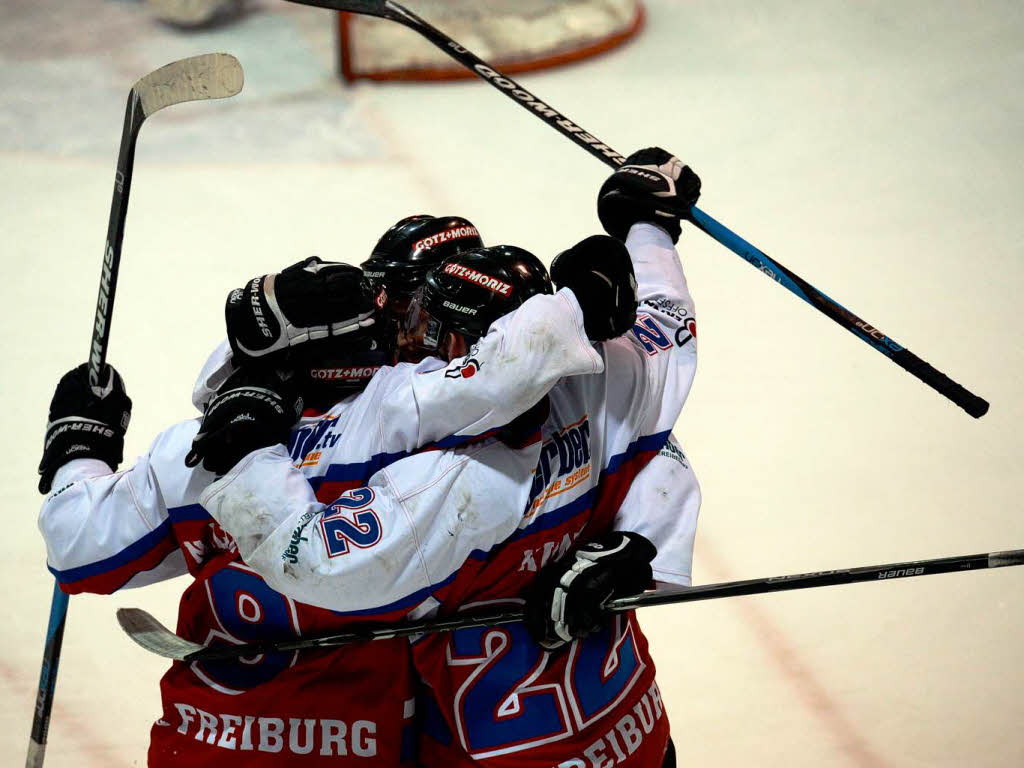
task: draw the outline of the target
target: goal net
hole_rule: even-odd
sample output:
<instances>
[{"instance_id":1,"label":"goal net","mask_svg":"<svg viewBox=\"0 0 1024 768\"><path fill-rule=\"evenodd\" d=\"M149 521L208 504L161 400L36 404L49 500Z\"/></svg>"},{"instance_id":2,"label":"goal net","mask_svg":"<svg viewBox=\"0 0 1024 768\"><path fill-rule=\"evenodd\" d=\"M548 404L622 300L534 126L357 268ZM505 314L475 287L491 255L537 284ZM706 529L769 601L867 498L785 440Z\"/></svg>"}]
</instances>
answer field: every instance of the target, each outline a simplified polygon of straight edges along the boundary
<instances>
[{"instance_id":1,"label":"goal net","mask_svg":"<svg viewBox=\"0 0 1024 768\"><path fill-rule=\"evenodd\" d=\"M555 66L579 60L612 49L634 36L643 26L644 12L641 0L410 0L408 8L495 67L510 74ZM394 21L342 12L339 19L339 70L345 80L436 80L457 79L474 76L416 33Z\"/></svg>"}]
</instances>

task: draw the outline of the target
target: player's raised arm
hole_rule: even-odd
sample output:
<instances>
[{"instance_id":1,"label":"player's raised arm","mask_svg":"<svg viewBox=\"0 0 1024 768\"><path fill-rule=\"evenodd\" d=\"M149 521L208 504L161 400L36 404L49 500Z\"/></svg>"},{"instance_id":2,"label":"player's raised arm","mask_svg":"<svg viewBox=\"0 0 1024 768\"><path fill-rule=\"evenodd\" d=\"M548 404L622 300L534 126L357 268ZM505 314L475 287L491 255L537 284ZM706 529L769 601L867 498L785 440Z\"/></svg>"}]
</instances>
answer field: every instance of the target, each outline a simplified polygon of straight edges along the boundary
<instances>
[{"instance_id":1,"label":"player's raised arm","mask_svg":"<svg viewBox=\"0 0 1024 768\"><path fill-rule=\"evenodd\" d=\"M601 346L608 373L607 403L609 419L639 428L639 434L652 438L659 437L663 446L689 392L696 369L696 322L694 306L675 244L680 234L679 218L690 209L700 194L700 180L688 167L662 149L645 149L634 154L603 184L598 197L599 218L615 242L624 242L636 276L638 304L635 323L628 333ZM581 266L589 255L587 246L590 238L557 259L552 274L572 289L578 269L570 270L558 264L568 257ZM607 249L615 247L606 239L600 246Z\"/></svg>"},{"instance_id":2,"label":"player's raised arm","mask_svg":"<svg viewBox=\"0 0 1024 768\"><path fill-rule=\"evenodd\" d=\"M185 573L183 557L177 552L154 466L153 453L171 437L167 433L158 437L152 448L131 467L117 473L122 457L125 432L132 408L120 375L108 364L109 378L104 397L96 397L88 383L86 365L81 365L62 377L51 402L43 455L40 465L40 490L48 495L39 514L39 526L47 546L47 560L63 591L72 594L86 592L107 594L126 586L138 587Z\"/></svg>"},{"instance_id":3,"label":"player's raised arm","mask_svg":"<svg viewBox=\"0 0 1024 768\"><path fill-rule=\"evenodd\" d=\"M693 304L675 245L680 233L679 217L695 203L701 183L687 167L663 150L649 149L636 153L602 185L598 203L599 215L610 237L590 237L557 257L551 268L555 284L573 289L582 301L607 305L626 288L596 277L607 271L606 265L628 258L635 272L638 304L630 332L599 346L607 367L603 385L603 425L607 451L621 466L637 456L650 455L630 484L618 483L601 499L614 514L613 528L599 544L616 550L621 545L623 562L581 548L575 555L547 565L526 603L533 636L554 645L589 633L599 621L600 607L608 597L642 590L651 579L688 583L700 492L688 463L669 436L690 389L696 366L696 328Z\"/></svg>"}]
</instances>

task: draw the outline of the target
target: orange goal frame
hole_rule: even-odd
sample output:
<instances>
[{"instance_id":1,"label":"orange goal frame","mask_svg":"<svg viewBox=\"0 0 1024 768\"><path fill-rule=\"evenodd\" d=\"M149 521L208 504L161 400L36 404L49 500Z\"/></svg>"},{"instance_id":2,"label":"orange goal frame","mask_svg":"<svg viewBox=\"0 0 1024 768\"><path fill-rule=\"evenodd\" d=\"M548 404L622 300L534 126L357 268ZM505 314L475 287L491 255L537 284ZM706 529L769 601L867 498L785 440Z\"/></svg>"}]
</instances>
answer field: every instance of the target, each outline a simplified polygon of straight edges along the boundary
<instances>
[{"instance_id":1,"label":"orange goal frame","mask_svg":"<svg viewBox=\"0 0 1024 768\"><path fill-rule=\"evenodd\" d=\"M352 32L351 13L341 11L338 15L338 71L344 81L368 80L382 82L393 81L422 82L464 80L476 77L474 73L454 63L450 66L415 67L358 72L354 69L349 52L349 43ZM497 60L490 63L503 72L511 75L566 65L611 51L633 38L643 29L646 19L646 12L642 2L637 5L636 16L626 29L603 37L573 50L512 61Z\"/></svg>"}]
</instances>

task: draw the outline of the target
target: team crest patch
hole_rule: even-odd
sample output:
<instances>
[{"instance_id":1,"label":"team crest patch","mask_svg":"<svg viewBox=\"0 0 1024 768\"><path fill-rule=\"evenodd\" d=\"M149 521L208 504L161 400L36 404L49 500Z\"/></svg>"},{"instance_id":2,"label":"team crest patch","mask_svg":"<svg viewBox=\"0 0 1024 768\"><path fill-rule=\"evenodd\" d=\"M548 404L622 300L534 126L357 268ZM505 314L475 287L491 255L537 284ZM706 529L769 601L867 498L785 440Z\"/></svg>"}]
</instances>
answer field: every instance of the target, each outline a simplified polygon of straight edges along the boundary
<instances>
[{"instance_id":1,"label":"team crest patch","mask_svg":"<svg viewBox=\"0 0 1024 768\"><path fill-rule=\"evenodd\" d=\"M471 378L478 372L482 365L475 357L467 357L458 365L445 371L445 377L454 379L465 378Z\"/></svg>"}]
</instances>

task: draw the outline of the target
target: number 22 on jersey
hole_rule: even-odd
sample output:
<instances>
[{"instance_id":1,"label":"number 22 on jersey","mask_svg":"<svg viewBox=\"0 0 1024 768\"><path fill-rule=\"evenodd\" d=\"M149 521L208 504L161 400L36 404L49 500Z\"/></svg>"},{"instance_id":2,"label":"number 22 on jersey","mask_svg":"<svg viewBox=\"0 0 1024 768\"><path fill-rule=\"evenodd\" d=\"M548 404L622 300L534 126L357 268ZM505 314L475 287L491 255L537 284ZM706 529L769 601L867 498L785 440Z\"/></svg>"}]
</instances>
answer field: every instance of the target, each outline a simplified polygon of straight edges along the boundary
<instances>
[{"instance_id":1,"label":"number 22 on jersey","mask_svg":"<svg viewBox=\"0 0 1024 768\"><path fill-rule=\"evenodd\" d=\"M635 684L645 667L638 653L631 623L624 616L616 616L604 629L587 638L575 641L570 649L553 655L534 643L521 623L499 627L466 629L455 632L448 645L447 665L470 667L471 671L454 696L454 713L459 737L465 750L478 759L525 750L575 735L596 721L616 706Z\"/></svg>"}]
</instances>

